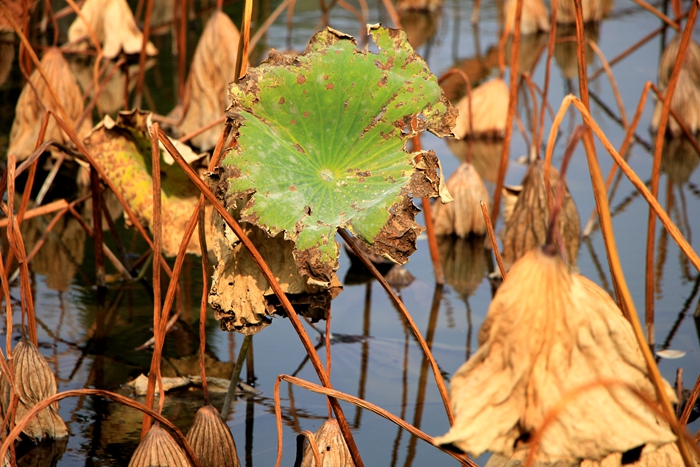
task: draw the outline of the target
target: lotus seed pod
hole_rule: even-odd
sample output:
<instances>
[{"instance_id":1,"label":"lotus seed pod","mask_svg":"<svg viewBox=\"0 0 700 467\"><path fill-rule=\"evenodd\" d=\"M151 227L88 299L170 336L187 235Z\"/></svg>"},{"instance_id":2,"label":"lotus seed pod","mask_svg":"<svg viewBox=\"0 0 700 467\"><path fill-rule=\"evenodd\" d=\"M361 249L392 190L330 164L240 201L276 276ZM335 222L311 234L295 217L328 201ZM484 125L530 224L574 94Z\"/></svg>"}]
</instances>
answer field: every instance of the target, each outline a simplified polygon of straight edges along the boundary
<instances>
[{"instance_id":1,"label":"lotus seed pod","mask_svg":"<svg viewBox=\"0 0 700 467\"><path fill-rule=\"evenodd\" d=\"M319 428L314 435L321 459L323 465L319 466L315 465L313 453L310 445L307 445L301 467L355 467L351 455L344 439L337 421L334 419L327 419Z\"/></svg>"},{"instance_id":2,"label":"lotus seed pod","mask_svg":"<svg viewBox=\"0 0 700 467\"><path fill-rule=\"evenodd\" d=\"M190 467L190 464L183 449L177 444L170 434L156 423L151 427L149 431L140 443L129 462L128 467Z\"/></svg>"},{"instance_id":3,"label":"lotus seed pod","mask_svg":"<svg viewBox=\"0 0 700 467\"><path fill-rule=\"evenodd\" d=\"M221 417L217 409L210 405L205 405L198 410L186 438L203 467L239 467L240 465L234 440L228 427Z\"/></svg>"}]
</instances>

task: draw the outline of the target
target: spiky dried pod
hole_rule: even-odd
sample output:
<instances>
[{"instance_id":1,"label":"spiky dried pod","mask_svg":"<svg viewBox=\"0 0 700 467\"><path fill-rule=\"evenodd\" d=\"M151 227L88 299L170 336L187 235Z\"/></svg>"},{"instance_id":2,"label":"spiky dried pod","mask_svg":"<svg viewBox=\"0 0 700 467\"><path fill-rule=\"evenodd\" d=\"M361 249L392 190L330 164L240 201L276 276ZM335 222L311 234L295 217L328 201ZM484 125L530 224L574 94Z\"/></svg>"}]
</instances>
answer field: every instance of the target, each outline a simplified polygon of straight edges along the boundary
<instances>
[{"instance_id":1,"label":"spiky dried pod","mask_svg":"<svg viewBox=\"0 0 700 467\"><path fill-rule=\"evenodd\" d=\"M354 467L351 455L340 430L338 423L335 419L327 419L319 428L314 435L321 458L322 466L315 466L313 453L310 444L306 447L301 467Z\"/></svg>"},{"instance_id":2,"label":"spiky dried pod","mask_svg":"<svg viewBox=\"0 0 700 467\"><path fill-rule=\"evenodd\" d=\"M162 428L157 423L152 426L135 451L127 467L192 467L183 450L166 430Z\"/></svg>"},{"instance_id":3,"label":"spiky dried pod","mask_svg":"<svg viewBox=\"0 0 700 467\"><path fill-rule=\"evenodd\" d=\"M465 298L472 295L488 273L488 266L486 253L484 247L484 239L480 237L466 238L444 237L438 237L438 250L446 281L460 296Z\"/></svg>"},{"instance_id":4,"label":"spiky dried pod","mask_svg":"<svg viewBox=\"0 0 700 467\"><path fill-rule=\"evenodd\" d=\"M15 387L19 399L14 420L19 421L38 403L51 396L56 395L57 387L54 375L45 359L31 341L23 340L14 348L14 377ZM65 423L58 413L59 405L58 401L42 410L34 417L23 431L25 435L36 441L44 439L58 439L68 437L68 430ZM6 414L11 401L11 389L7 379L3 377L1 405Z\"/></svg>"},{"instance_id":5,"label":"spiky dried pod","mask_svg":"<svg viewBox=\"0 0 700 467\"><path fill-rule=\"evenodd\" d=\"M630 385L651 399L655 400L655 389L647 374L647 368L631 326L608 295L591 281L569 271L562 259L549 247L531 250L515 264L496 294L479 333L479 350L453 377L450 390L455 423L446 435L435 440L438 445L451 445L476 456L488 450L510 457L535 430L541 430L546 416L576 390L601 380L615 380ZM541 436L537 452L538 459L547 462L573 462L585 459L600 460L613 453L625 452L646 444L651 450L676 439L666 423L624 386L598 386L568 398ZM667 383L665 389L671 399L676 399Z\"/></svg>"},{"instance_id":6,"label":"spiky dried pod","mask_svg":"<svg viewBox=\"0 0 700 467\"><path fill-rule=\"evenodd\" d=\"M521 16L521 33L524 35L534 34L540 32L548 32L550 29L549 14L547 8L542 0L523 0ZM504 21L511 34L514 32L517 0L506 0L503 11Z\"/></svg>"},{"instance_id":7,"label":"spiky dried pod","mask_svg":"<svg viewBox=\"0 0 700 467\"><path fill-rule=\"evenodd\" d=\"M135 54L140 53L143 42L143 36L137 25L132 12L126 0L87 0L81 8L82 15L89 24L97 39L101 44L104 57L110 59L117 57L122 50L125 54ZM76 47L86 49L91 40L88 28L82 18L78 15L71 25L68 31L68 42L76 42ZM146 47L146 53L151 57L159 52L149 40Z\"/></svg>"},{"instance_id":8,"label":"spiky dried pod","mask_svg":"<svg viewBox=\"0 0 700 467\"><path fill-rule=\"evenodd\" d=\"M469 97L465 95L456 105L459 115L453 133L460 138L470 135L474 137L486 136L495 137L502 137L505 131L509 101L509 90L504 80L499 77L488 81L473 89L471 93L472 105L471 111L473 124L470 130Z\"/></svg>"},{"instance_id":9,"label":"spiky dried pod","mask_svg":"<svg viewBox=\"0 0 700 467\"><path fill-rule=\"evenodd\" d=\"M671 102L671 107L679 116L690 132L695 133L700 129L700 45L691 38ZM659 89L665 93L671 74L679 53L681 38L680 33L670 42L663 52L659 66ZM657 100L651 122L651 130L657 132L660 121L663 107L663 103ZM679 136L682 132L681 128L673 117L669 117L667 131L674 136Z\"/></svg>"},{"instance_id":10,"label":"spiky dried pod","mask_svg":"<svg viewBox=\"0 0 700 467\"><path fill-rule=\"evenodd\" d=\"M236 467L240 466L234 439L228 427L221 417L218 410L210 405L205 405L198 410L186 438L203 467Z\"/></svg>"},{"instance_id":11,"label":"spiky dried pod","mask_svg":"<svg viewBox=\"0 0 700 467\"><path fill-rule=\"evenodd\" d=\"M471 164L465 162L461 164L448 180L446 184L448 190L454 199L453 203L435 203L434 208L435 235L456 235L463 238L473 234L479 236L485 234L486 227L480 204L481 200L489 204L489 194L480 176Z\"/></svg>"},{"instance_id":12,"label":"spiky dried pod","mask_svg":"<svg viewBox=\"0 0 700 467\"><path fill-rule=\"evenodd\" d=\"M10 145L8 153L15 154L19 160L25 160L34 150L38 139L45 108L57 112L59 107L54 100L44 80L39 72L35 70L30 77L31 84L27 83L22 90L16 106L16 113L10 135ZM84 108L82 94L76 78L73 74L68 63L58 48L52 47L46 51L41 61L41 65L66 114L70 121L65 123L76 126L83 112ZM70 140L53 119L49 119L47 130L44 141L52 140L62 144L69 144ZM79 128L75 128L77 134L81 138L87 134L92 124L92 119L88 116Z\"/></svg>"},{"instance_id":13,"label":"spiky dried pod","mask_svg":"<svg viewBox=\"0 0 700 467\"><path fill-rule=\"evenodd\" d=\"M239 31L229 17L224 13L219 11L214 13L208 21L194 53L187 83L187 91L189 95L189 106L185 115L177 130L183 135L194 131L210 123L223 115L228 103L226 91L228 84L235 79L235 66L238 48L239 36ZM203 150L209 150L215 147L221 134L221 127L215 127L192 138L191 143Z\"/></svg>"},{"instance_id":14,"label":"spiky dried pod","mask_svg":"<svg viewBox=\"0 0 700 467\"><path fill-rule=\"evenodd\" d=\"M513 263L531 249L545 244L549 217L549 211L544 178L544 164L539 160L530 165L523 180L521 192L510 216L507 221L503 236L503 249L502 254L506 268L510 268ZM580 245L580 221L576 206L567 188L565 189L563 205L557 221L566 254L566 260L572 271L577 271L577 258ZM552 199L555 201L560 184L560 178L557 170L552 167L550 181Z\"/></svg>"}]
</instances>

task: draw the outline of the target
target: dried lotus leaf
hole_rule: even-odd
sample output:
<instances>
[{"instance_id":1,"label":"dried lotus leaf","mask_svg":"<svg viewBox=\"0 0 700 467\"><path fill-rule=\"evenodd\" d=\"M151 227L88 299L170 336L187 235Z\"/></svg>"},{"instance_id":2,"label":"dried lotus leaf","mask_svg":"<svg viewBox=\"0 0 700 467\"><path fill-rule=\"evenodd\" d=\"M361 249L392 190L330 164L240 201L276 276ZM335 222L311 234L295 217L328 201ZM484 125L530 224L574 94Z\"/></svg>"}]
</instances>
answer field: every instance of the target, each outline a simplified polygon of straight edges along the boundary
<instances>
[{"instance_id":1,"label":"dried lotus leaf","mask_svg":"<svg viewBox=\"0 0 700 467\"><path fill-rule=\"evenodd\" d=\"M351 455L343 437L338 422L334 419L327 419L319 428L314 435L321 459L322 465L320 466L315 465L313 453L310 444L306 447L301 467L354 467Z\"/></svg>"},{"instance_id":2,"label":"dried lotus leaf","mask_svg":"<svg viewBox=\"0 0 700 467\"><path fill-rule=\"evenodd\" d=\"M503 234L503 259L507 269L517 260L530 250L544 244L546 239L547 225L549 217L549 211L544 179L544 164L540 161L536 161L529 166L522 183L522 189L507 221ZM580 222L576 206L567 188L565 188L564 198L561 213L558 218L558 226L563 241L568 263L572 271L577 271L577 260L580 243ZM552 199L556 199L560 183L560 178L557 170L552 168L550 175L550 184Z\"/></svg>"},{"instance_id":3,"label":"dried lotus leaf","mask_svg":"<svg viewBox=\"0 0 700 467\"><path fill-rule=\"evenodd\" d=\"M453 377L450 390L455 423L446 435L435 440L438 445L450 445L477 456L487 450L510 457L518 441L525 439L542 426L546 415L557 406L563 397L579 388L600 380L615 380L629 384L654 401L656 390L647 375L647 368L631 327L610 297L590 281L569 271L561 258L538 248L529 252L515 264L495 296L479 334L479 350ZM536 455L544 462L573 461L584 459L600 460L613 453L626 451L646 444L651 449L676 440L667 424L625 387L597 387L580 393L567 402L542 434ZM665 384L670 399L675 399L672 389Z\"/></svg>"},{"instance_id":4,"label":"dried lotus leaf","mask_svg":"<svg viewBox=\"0 0 700 467\"><path fill-rule=\"evenodd\" d=\"M38 403L51 396L55 395L57 391L55 377L45 359L31 341L23 340L14 348L14 377L15 385L19 399L16 410L15 419L19 421ZM23 431L25 435L36 441L44 439L59 439L68 436L68 430L65 423L58 413L59 405L57 401L37 413ZM8 409L10 401L10 388L5 378L3 378L3 395L2 399L3 411Z\"/></svg>"},{"instance_id":5,"label":"dried lotus leaf","mask_svg":"<svg viewBox=\"0 0 700 467\"><path fill-rule=\"evenodd\" d=\"M550 29L550 23L547 8L542 0L522 0L521 23L521 34L525 35L529 35L541 32L548 32ZM516 12L517 0L506 0L503 10L504 21L511 34L514 29Z\"/></svg>"},{"instance_id":6,"label":"dried lotus leaf","mask_svg":"<svg viewBox=\"0 0 700 467\"><path fill-rule=\"evenodd\" d=\"M240 332L246 334L255 334L271 323L271 315L277 312L284 313L270 286L251 256L218 214L214 218L213 230L218 233L209 244L217 260L209 295L209 303L215 311L215 316L223 330ZM335 273L328 289L309 283L309 278L299 273L292 253L293 243L284 239L282 234L270 238L261 228L244 223L243 230L258 249L263 258L275 260L267 262L276 278L298 313L310 316L314 320L325 316L326 307L331 300L340 293L342 287Z\"/></svg>"},{"instance_id":7,"label":"dried lotus leaf","mask_svg":"<svg viewBox=\"0 0 700 467\"><path fill-rule=\"evenodd\" d=\"M210 405L205 405L198 410L186 438L203 467L236 467L240 466L234 439L228 427L221 417L217 409Z\"/></svg>"},{"instance_id":8,"label":"dried lotus leaf","mask_svg":"<svg viewBox=\"0 0 700 467\"><path fill-rule=\"evenodd\" d=\"M473 89L471 93L472 106L471 110L472 120L472 125L470 130L469 96L464 96L455 106L459 113L453 133L460 138L470 135L475 137L482 136L489 136L502 137L505 132L509 102L509 90L503 79L497 78L486 82Z\"/></svg>"},{"instance_id":9,"label":"dried lotus leaf","mask_svg":"<svg viewBox=\"0 0 700 467\"><path fill-rule=\"evenodd\" d=\"M96 37L102 46L103 56L109 59L117 57L121 51L128 55L140 53L143 41L143 35L137 26L130 8L125 0L86 0L81 9L82 15L90 26ZM68 42L75 43L78 49L86 49L91 39L86 25L81 17L77 16L68 30ZM146 44L146 53L150 56L156 55L158 51L150 41Z\"/></svg>"},{"instance_id":10,"label":"dried lotus leaf","mask_svg":"<svg viewBox=\"0 0 700 467\"><path fill-rule=\"evenodd\" d=\"M15 116L10 135L10 146L7 153L15 154L19 160L24 160L34 151L46 109L57 112L60 116L59 107L54 100L44 80L38 70L34 70L30 77L30 83L25 84L16 105ZM58 98L70 122L65 122L75 127L84 110L82 94L76 78L73 74L69 65L58 48L52 46L45 53L41 61L41 66ZM49 119L44 141L52 140L58 143L67 145L72 144L68 137L53 119ZM76 131L79 138L84 137L90 129L93 120L88 116Z\"/></svg>"},{"instance_id":11,"label":"dried lotus leaf","mask_svg":"<svg viewBox=\"0 0 700 467\"><path fill-rule=\"evenodd\" d=\"M434 209L435 235L455 235L464 238L470 235L485 235L486 227L481 208L479 202L484 201L489 206L489 194L479 174L471 164L465 162L460 165L447 181L446 186L455 201L445 204L435 202Z\"/></svg>"},{"instance_id":12,"label":"dried lotus leaf","mask_svg":"<svg viewBox=\"0 0 700 467\"><path fill-rule=\"evenodd\" d=\"M688 46L671 102L671 107L684 123L691 133L696 133L700 127L700 45L692 39ZM659 66L659 87L661 92L665 93L680 47L681 35L679 34L671 40L662 55ZM656 103L650 124L652 131L657 132L664 103L656 99ZM675 136L680 136L682 131L675 118L668 118L667 132Z\"/></svg>"},{"instance_id":13,"label":"dried lotus leaf","mask_svg":"<svg viewBox=\"0 0 700 467\"><path fill-rule=\"evenodd\" d=\"M226 90L228 83L234 80L236 59L239 39L239 32L234 24L226 14L219 11L214 13L208 21L194 53L187 83L187 92L189 96L189 105L186 113L177 129L181 135L188 134L202 127L223 116L228 104ZM203 150L209 150L215 147L221 134L223 124L210 129L192 138L191 143Z\"/></svg>"},{"instance_id":14,"label":"dried lotus leaf","mask_svg":"<svg viewBox=\"0 0 700 467\"><path fill-rule=\"evenodd\" d=\"M158 424L154 424L140 443L129 462L128 467L190 467L190 464L183 450L175 441L169 433Z\"/></svg>"},{"instance_id":15,"label":"dried lotus leaf","mask_svg":"<svg viewBox=\"0 0 700 467\"><path fill-rule=\"evenodd\" d=\"M622 454L618 453L609 455L599 462L585 460L581 463L581 467L620 467L623 465L627 467L684 467L685 465L678 449L676 443L668 443L655 450L651 451L644 449L641 454L640 458L634 462L622 464ZM700 465L700 461L695 457L693 461L695 466Z\"/></svg>"}]
</instances>

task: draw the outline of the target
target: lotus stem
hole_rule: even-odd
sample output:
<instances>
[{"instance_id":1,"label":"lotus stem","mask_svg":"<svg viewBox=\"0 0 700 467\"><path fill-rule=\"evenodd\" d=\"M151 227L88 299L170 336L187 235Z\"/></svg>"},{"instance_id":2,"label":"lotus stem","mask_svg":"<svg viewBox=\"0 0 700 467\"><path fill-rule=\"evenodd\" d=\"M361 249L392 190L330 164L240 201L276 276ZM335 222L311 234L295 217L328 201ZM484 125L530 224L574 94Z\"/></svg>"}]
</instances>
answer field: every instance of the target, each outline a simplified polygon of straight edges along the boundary
<instances>
[{"instance_id":1,"label":"lotus stem","mask_svg":"<svg viewBox=\"0 0 700 467\"><path fill-rule=\"evenodd\" d=\"M481 200L480 204L484 218L487 229L488 235L494 255L495 255L497 264L502 278L505 280L507 273L506 269L503 262L498 246L497 240L494 231L493 226L490 220L488 213L488 208L485 202Z\"/></svg>"}]
</instances>

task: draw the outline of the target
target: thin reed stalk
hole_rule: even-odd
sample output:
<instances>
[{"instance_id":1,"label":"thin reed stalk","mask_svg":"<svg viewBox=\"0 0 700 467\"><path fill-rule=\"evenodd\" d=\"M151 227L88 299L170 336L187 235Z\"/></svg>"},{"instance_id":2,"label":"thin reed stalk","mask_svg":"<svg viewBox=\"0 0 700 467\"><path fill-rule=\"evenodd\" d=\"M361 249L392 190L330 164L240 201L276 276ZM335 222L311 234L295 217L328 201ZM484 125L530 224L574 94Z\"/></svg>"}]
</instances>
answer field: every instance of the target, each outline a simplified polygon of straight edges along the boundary
<instances>
[{"instance_id":1,"label":"thin reed stalk","mask_svg":"<svg viewBox=\"0 0 700 467\"><path fill-rule=\"evenodd\" d=\"M201 254L202 276L202 291L200 304L199 329L199 361L205 405L210 405L209 391L206 376L205 362L206 340L206 331L207 309L209 286L209 263L205 221L205 210L204 203L198 203L198 232ZM189 239L185 244L189 243Z\"/></svg>"},{"instance_id":2,"label":"thin reed stalk","mask_svg":"<svg viewBox=\"0 0 700 467\"><path fill-rule=\"evenodd\" d=\"M516 7L515 20L511 50L510 71L510 89L509 104L503 146L500 163L494 195L494 199L491 214L491 224L496 225L500 209L501 193L507 169L513 129L513 122L516 110L518 95L518 74L520 47L522 7L523 0L517 0ZM503 55L501 52L501 61ZM504 43L504 39L500 42Z\"/></svg>"},{"instance_id":3,"label":"thin reed stalk","mask_svg":"<svg viewBox=\"0 0 700 467\"><path fill-rule=\"evenodd\" d=\"M134 107L141 108L142 92L146 70L145 66L147 51L147 46L149 42L151 23L151 17L153 8L154 0L147 0L144 24L144 29L142 35L142 45L139 57L139 64L135 94L134 103Z\"/></svg>"},{"instance_id":4,"label":"thin reed stalk","mask_svg":"<svg viewBox=\"0 0 700 467\"><path fill-rule=\"evenodd\" d=\"M101 193L99 175L94 167L90 167L90 175L93 222L93 239L95 263L96 275L96 282L98 287L102 288L106 286L105 273L105 267L103 249L102 210Z\"/></svg>"},{"instance_id":5,"label":"thin reed stalk","mask_svg":"<svg viewBox=\"0 0 700 467\"><path fill-rule=\"evenodd\" d=\"M190 179L212 204L237 236L248 251L275 293L295 330L299 336L317 374L325 387L332 387L330 380L296 312L278 282L255 246L241 228L237 221L230 215L226 209L211 191L190 167L165 135L159 129L158 137L167 150ZM331 399L331 404L356 467L364 467L363 463L346 419L339 402L335 399Z\"/></svg>"},{"instance_id":6,"label":"thin reed stalk","mask_svg":"<svg viewBox=\"0 0 700 467\"><path fill-rule=\"evenodd\" d=\"M657 131L651 177L651 193L654 198L658 197L660 171L663 146L666 140L666 132L673 95L678 81L696 20L698 7L697 2L692 2L688 18L682 35L677 57L665 93L660 121ZM645 296L645 313L647 332L650 346L654 344L653 334L654 328L654 254L656 230L656 215L650 207L648 215L646 253Z\"/></svg>"},{"instance_id":7,"label":"thin reed stalk","mask_svg":"<svg viewBox=\"0 0 700 467\"><path fill-rule=\"evenodd\" d=\"M507 275L507 271L505 267L499 250L497 241L491 221L488 212L488 208L485 202L481 200L480 204L484 218L487 229L488 235L492 250L493 250L496 260L502 279L506 280L505 279Z\"/></svg>"}]
</instances>

